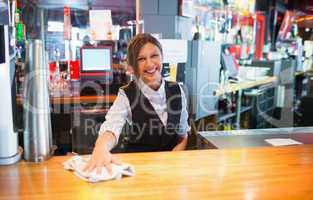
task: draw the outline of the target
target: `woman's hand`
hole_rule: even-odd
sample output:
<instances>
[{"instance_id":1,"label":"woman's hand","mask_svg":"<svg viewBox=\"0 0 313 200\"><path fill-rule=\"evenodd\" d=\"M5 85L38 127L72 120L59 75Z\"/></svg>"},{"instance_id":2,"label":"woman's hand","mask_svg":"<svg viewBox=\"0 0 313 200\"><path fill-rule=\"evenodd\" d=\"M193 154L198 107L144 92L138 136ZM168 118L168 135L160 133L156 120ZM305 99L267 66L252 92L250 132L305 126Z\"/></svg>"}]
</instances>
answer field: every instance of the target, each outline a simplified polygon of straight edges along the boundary
<instances>
[{"instance_id":1,"label":"woman's hand","mask_svg":"<svg viewBox=\"0 0 313 200\"><path fill-rule=\"evenodd\" d=\"M184 136L180 137L178 143L172 150L173 151L180 151L185 150L187 145L188 136L186 133Z\"/></svg>"},{"instance_id":2,"label":"woman's hand","mask_svg":"<svg viewBox=\"0 0 313 200\"><path fill-rule=\"evenodd\" d=\"M108 169L109 174L113 174L112 173L111 163L120 164L118 160L114 158L110 152L111 147L115 140L115 138L112 139L113 135L109 133L110 134L105 133L98 138L90 159L84 168L83 171L88 172L90 172L96 168L96 173L100 175L102 167L106 167L107 171Z\"/></svg>"}]
</instances>

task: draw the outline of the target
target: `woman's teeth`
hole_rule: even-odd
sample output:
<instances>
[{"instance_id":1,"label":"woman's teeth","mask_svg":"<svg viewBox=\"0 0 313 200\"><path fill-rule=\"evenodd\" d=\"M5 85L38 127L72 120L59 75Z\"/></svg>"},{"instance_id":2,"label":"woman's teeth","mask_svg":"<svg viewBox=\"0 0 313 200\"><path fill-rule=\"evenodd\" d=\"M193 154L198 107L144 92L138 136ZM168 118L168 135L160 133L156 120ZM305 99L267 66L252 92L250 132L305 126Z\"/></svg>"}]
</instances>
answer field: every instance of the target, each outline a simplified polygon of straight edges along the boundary
<instances>
[{"instance_id":1,"label":"woman's teeth","mask_svg":"<svg viewBox=\"0 0 313 200\"><path fill-rule=\"evenodd\" d=\"M151 70L146 70L147 73L151 73L151 74L155 72L157 70L155 69L149 69Z\"/></svg>"}]
</instances>

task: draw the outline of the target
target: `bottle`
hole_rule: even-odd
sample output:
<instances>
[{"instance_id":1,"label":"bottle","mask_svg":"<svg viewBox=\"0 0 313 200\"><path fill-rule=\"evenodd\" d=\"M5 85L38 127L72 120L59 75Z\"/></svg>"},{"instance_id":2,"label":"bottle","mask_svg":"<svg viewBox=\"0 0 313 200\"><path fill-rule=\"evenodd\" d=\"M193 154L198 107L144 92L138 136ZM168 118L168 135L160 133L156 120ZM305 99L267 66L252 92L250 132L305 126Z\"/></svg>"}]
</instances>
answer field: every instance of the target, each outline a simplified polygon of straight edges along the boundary
<instances>
[{"instance_id":1,"label":"bottle","mask_svg":"<svg viewBox=\"0 0 313 200\"><path fill-rule=\"evenodd\" d=\"M24 25L20 19L20 10L18 9L16 9L15 16L16 32L16 36L17 42L20 42L24 40Z\"/></svg>"},{"instance_id":2,"label":"bottle","mask_svg":"<svg viewBox=\"0 0 313 200\"><path fill-rule=\"evenodd\" d=\"M21 18L21 12L19 8L18 10L18 2L16 2L16 7L14 15L15 25L16 46L17 54L17 58L18 60L23 62L25 57L25 26L22 21Z\"/></svg>"}]
</instances>

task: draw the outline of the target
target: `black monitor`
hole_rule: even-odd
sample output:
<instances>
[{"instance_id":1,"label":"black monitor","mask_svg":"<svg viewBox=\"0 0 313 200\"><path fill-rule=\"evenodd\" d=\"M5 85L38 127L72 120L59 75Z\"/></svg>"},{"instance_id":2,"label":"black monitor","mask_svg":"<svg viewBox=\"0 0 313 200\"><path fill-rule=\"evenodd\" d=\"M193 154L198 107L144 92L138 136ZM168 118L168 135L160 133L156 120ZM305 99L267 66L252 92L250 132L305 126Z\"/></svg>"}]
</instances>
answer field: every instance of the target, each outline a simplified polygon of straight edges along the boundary
<instances>
[{"instance_id":1,"label":"black monitor","mask_svg":"<svg viewBox=\"0 0 313 200\"><path fill-rule=\"evenodd\" d=\"M82 80L96 80L100 81L105 80L111 80L113 75L112 70L112 46L108 45L105 45L101 46L83 46L81 49L81 55L80 76Z\"/></svg>"}]
</instances>

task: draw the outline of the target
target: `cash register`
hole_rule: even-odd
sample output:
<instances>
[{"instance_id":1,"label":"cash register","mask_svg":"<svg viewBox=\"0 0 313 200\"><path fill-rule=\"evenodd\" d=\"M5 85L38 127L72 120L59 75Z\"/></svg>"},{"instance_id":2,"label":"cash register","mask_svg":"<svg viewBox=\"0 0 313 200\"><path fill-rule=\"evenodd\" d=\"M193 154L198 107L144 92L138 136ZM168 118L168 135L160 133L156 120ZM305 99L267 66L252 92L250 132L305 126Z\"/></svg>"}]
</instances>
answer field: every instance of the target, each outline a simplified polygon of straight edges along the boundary
<instances>
[{"instance_id":1,"label":"cash register","mask_svg":"<svg viewBox=\"0 0 313 200\"><path fill-rule=\"evenodd\" d=\"M81 61L80 70L80 96L91 96L95 95L97 96L102 95L105 93L111 93L104 90L111 84L113 80L112 59L112 45L99 45L97 46L83 46L81 49L81 54L80 63Z\"/></svg>"}]
</instances>

